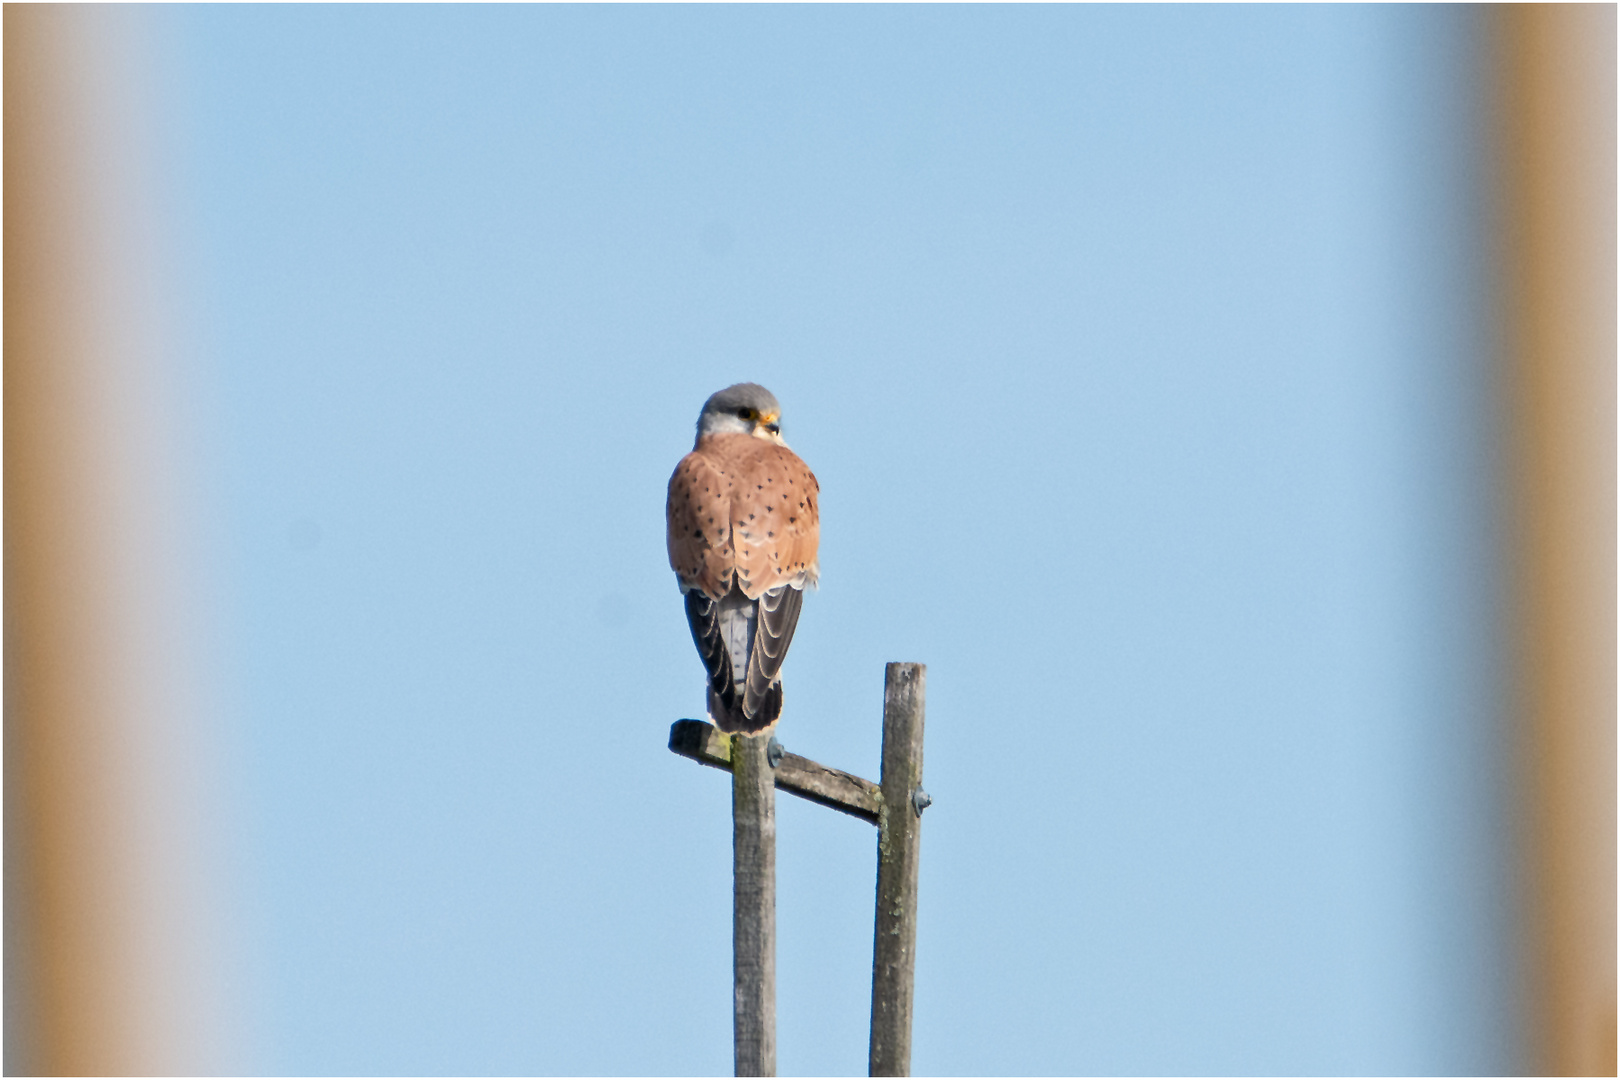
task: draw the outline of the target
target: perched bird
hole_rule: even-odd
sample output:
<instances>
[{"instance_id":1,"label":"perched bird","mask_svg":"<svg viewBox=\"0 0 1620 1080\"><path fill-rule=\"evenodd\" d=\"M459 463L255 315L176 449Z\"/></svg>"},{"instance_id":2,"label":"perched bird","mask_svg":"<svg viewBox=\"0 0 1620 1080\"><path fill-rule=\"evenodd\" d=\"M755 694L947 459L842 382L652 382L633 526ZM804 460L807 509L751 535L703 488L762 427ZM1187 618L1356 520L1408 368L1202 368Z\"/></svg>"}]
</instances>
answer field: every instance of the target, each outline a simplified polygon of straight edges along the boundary
<instances>
[{"instance_id":1,"label":"perched bird","mask_svg":"<svg viewBox=\"0 0 1620 1080\"><path fill-rule=\"evenodd\" d=\"M819 526L817 478L781 438L779 402L764 386L742 382L711 395L698 416L695 448L679 462L670 480L666 508L668 555L682 593L693 638L708 675L708 710L717 727L728 733L760 734L780 718L783 696L779 673L798 620L804 589L817 583Z\"/></svg>"}]
</instances>

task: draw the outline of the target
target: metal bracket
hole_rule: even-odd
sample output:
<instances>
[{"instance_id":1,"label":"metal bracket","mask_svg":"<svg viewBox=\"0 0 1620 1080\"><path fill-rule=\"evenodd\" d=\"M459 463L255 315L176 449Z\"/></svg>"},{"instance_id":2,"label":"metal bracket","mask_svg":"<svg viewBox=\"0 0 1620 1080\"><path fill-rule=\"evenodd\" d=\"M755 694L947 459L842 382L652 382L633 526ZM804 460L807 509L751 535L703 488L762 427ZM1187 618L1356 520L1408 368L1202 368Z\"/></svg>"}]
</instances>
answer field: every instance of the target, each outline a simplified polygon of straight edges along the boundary
<instances>
[{"instance_id":1,"label":"metal bracket","mask_svg":"<svg viewBox=\"0 0 1620 1080\"><path fill-rule=\"evenodd\" d=\"M932 802L931 796L919 786L912 792L911 802L916 813L920 817L922 813Z\"/></svg>"},{"instance_id":2,"label":"metal bracket","mask_svg":"<svg viewBox=\"0 0 1620 1080\"><path fill-rule=\"evenodd\" d=\"M772 735L769 740L766 749L766 759L769 766L774 769L778 767L785 754L785 747Z\"/></svg>"}]
</instances>

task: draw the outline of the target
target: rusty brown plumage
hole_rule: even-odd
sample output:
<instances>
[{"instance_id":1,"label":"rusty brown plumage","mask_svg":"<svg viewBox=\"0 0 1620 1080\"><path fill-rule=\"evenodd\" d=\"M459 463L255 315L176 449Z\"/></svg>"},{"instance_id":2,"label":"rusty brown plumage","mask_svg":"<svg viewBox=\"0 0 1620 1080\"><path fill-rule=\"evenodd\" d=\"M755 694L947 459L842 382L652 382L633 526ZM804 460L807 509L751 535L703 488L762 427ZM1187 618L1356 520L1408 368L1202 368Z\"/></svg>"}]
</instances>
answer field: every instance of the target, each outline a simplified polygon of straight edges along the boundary
<instances>
[{"instance_id":1,"label":"rusty brown plumage","mask_svg":"<svg viewBox=\"0 0 1620 1080\"><path fill-rule=\"evenodd\" d=\"M677 466L670 482L667 512L669 559L685 590L695 587L717 601L735 584L750 601L781 585L814 583L818 571L816 558L819 538L818 483L809 468L787 447L746 434L719 434L704 439Z\"/></svg>"}]
</instances>

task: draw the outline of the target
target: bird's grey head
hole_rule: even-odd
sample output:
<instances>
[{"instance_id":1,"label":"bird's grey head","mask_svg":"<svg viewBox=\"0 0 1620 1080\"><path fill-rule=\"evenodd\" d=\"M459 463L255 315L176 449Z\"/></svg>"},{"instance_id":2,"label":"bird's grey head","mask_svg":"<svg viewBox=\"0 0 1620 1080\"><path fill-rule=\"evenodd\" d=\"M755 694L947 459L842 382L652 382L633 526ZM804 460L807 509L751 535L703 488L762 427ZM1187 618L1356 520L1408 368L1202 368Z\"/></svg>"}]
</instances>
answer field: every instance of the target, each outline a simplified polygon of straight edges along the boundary
<instances>
[{"instance_id":1,"label":"bird's grey head","mask_svg":"<svg viewBox=\"0 0 1620 1080\"><path fill-rule=\"evenodd\" d=\"M697 421L697 437L699 441L708 436L724 434L748 434L784 445L781 435L780 408L776 398L762 386L752 383L740 383L714 393L706 402Z\"/></svg>"}]
</instances>

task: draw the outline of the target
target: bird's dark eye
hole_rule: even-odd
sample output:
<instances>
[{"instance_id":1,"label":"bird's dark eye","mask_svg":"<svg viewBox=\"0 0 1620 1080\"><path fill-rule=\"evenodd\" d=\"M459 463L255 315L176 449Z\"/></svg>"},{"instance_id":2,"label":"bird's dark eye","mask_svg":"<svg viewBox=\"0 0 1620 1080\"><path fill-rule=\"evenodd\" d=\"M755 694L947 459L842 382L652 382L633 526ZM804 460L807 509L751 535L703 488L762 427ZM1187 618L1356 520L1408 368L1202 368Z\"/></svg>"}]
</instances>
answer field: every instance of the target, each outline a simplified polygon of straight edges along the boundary
<instances>
[{"instance_id":1,"label":"bird's dark eye","mask_svg":"<svg viewBox=\"0 0 1620 1080\"><path fill-rule=\"evenodd\" d=\"M740 408L737 412L738 417L747 420L755 419L757 415L754 410L747 408Z\"/></svg>"}]
</instances>

